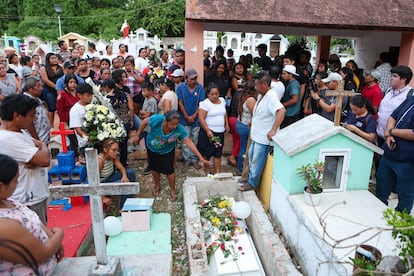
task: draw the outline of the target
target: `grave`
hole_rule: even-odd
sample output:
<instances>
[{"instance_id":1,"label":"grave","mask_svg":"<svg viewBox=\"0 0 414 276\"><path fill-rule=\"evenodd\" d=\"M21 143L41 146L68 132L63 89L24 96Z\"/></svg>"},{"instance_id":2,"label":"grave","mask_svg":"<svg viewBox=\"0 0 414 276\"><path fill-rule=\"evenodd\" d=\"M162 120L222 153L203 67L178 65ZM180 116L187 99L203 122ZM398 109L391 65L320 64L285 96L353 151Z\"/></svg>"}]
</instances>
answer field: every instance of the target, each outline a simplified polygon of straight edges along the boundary
<instances>
[{"instance_id":1,"label":"grave","mask_svg":"<svg viewBox=\"0 0 414 276\"><path fill-rule=\"evenodd\" d=\"M374 152L382 154L382 150L374 145L351 132L316 114L313 114L279 131L274 138L274 155L273 174L270 201L270 214L279 225L282 232L291 246L306 275L349 275L353 272L349 257L354 257L355 249L358 244L367 244L375 246L385 255L394 255L395 245L390 232L378 233L377 227L386 227L385 221L382 217L382 213L387 207L368 191L368 186ZM310 206L305 204L303 194L304 182L297 174L297 168L315 160L325 161L324 188L320 206Z\"/></svg>"},{"instance_id":2,"label":"grave","mask_svg":"<svg viewBox=\"0 0 414 276\"><path fill-rule=\"evenodd\" d=\"M100 184L96 149L86 149L86 157L88 172L88 181L89 185L81 184L50 187L52 198L61 198L64 196L70 196L88 194L90 198L90 203L92 218L92 225L96 257L66 258L59 263L54 271L53 275L124 275L146 275L156 267L158 271L169 271L171 260L171 254L165 254L157 257L149 255L143 256L138 255L118 256L112 256L108 257L104 232L103 221L103 215L101 195L139 194L139 185L136 183L110 183Z\"/></svg>"},{"instance_id":3,"label":"grave","mask_svg":"<svg viewBox=\"0 0 414 276\"><path fill-rule=\"evenodd\" d=\"M216 271L212 271L209 266L207 259L205 242L200 219L200 214L197 204L204 200L214 196L223 196L232 197L237 201L246 201L251 207L252 211L246 222L250 232L249 234L254 244L266 275L301 275L297 270L283 244L276 233L255 193L251 191L243 193L237 190L238 186L237 179L233 177L221 179L202 177L196 177L194 178L187 178L183 186L186 232L189 262L191 275L218 275ZM237 267L230 271L226 271L224 275L261 275L257 274L240 273ZM246 269L248 270L255 266L254 259L250 259Z\"/></svg>"}]
</instances>

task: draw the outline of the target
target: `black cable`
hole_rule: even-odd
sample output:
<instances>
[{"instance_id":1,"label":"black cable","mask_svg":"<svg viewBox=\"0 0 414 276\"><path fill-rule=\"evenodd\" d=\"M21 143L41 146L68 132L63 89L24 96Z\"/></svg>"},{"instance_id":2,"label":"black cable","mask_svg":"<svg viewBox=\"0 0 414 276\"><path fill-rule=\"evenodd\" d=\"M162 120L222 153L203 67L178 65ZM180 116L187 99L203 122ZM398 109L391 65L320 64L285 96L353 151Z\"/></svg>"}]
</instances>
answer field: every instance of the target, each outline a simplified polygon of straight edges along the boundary
<instances>
[{"instance_id":1,"label":"black cable","mask_svg":"<svg viewBox=\"0 0 414 276\"><path fill-rule=\"evenodd\" d=\"M0 246L2 246L19 255L27 264L27 266L33 270L36 275L37 276L41 276L41 274L38 269L38 265L36 260L33 255L26 247L19 243L15 241L7 239L0 239ZM10 243L20 248L21 250L20 250L6 243ZM22 254L21 249L24 252ZM28 256L29 258L26 257Z\"/></svg>"}]
</instances>

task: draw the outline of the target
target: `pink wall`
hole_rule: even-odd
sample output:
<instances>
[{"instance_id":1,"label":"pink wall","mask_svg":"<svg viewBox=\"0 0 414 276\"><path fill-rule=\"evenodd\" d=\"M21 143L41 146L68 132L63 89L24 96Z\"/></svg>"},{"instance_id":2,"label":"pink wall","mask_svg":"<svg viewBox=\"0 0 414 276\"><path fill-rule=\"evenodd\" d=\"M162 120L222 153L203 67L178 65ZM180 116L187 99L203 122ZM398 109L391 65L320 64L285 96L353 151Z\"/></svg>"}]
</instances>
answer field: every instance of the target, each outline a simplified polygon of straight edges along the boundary
<instances>
[{"instance_id":1,"label":"pink wall","mask_svg":"<svg viewBox=\"0 0 414 276\"><path fill-rule=\"evenodd\" d=\"M185 66L186 70L192 68L196 70L199 76L197 81L203 85L203 56L204 38L203 34L204 28L204 22L199 22L187 20L185 22Z\"/></svg>"},{"instance_id":2,"label":"pink wall","mask_svg":"<svg viewBox=\"0 0 414 276\"><path fill-rule=\"evenodd\" d=\"M398 65L405 65L409 67L414 71L414 33L403 33L402 35L400 49L398 63ZM414 86L414 79L410 82L410 86Z\"/></svg>"}]
</instances>

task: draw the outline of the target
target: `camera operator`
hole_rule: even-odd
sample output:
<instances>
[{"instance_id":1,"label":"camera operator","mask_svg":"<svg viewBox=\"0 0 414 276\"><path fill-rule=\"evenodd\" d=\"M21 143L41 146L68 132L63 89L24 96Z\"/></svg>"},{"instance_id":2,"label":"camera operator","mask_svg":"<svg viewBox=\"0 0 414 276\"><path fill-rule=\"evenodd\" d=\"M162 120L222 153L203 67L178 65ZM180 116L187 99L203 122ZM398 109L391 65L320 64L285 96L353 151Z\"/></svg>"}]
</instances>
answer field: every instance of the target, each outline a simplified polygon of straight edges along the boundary
<instances>
[{"instance_id":1,"label":"camera operator","mask_svg":"<svg viewBox=\"0 0 414 276\"><path fill-rule=\"evenodd\" d=\"M336 97L332 96L325 96L325 92L327 89L332 90L337 90L342 79L341 75L337 73L330 73L327 78L324 78L316 82L318 83L319 93L311 90L311 97L319 104L320 110L319 114L324 117L332 121L334 121L335 110L336 106ZM347 97L343 97L342 107L345 107L347 105L348 99Z\"/></svg>"},{"instance_id":2,"label":"camera operator","mask_svg":"<svg viewBox=\"0 0 414 276\"><path fill-rule=\"evenodd\" d=\"M318 112L318 108L317 104L311 97L311 91L317 92L319 91L318 84L316 78L309 78L305 89L304 101L303 106L303 110L304 116L307 116L313 113L317 113ZM327 75L327 73L325 77L329 76ZM320 77L319 80L320 82Z\"/></svg>"}]
</instances>

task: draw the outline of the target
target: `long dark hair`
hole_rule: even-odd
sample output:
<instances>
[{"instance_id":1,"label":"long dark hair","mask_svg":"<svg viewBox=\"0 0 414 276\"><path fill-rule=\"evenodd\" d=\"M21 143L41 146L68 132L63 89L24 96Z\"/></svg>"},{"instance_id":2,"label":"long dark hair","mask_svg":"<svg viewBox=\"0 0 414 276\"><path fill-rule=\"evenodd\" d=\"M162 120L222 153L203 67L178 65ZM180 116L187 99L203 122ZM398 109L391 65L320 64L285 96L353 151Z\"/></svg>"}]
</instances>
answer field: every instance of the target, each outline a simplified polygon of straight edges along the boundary
<instances>
[{"instance_id":1,"label":"long dark hair","mask_svg":"<svg viewBox=\"0 0 414 276\"><path fill-rule=\"evenodd\" d=\"M56 56L56 54L51 52L49 53L47 53L45 60L45 69L49 78L52 78L58 74L58 71L60 71L60 66L57 64L52 66L50 63L50 57L55 56ZM53 70L53 66L56 66L56 71Z\"/></svg>"},{"instance_id":2,"label":"long dark hair","mask_svg":"<svg viewBox=\"0 0 414 276\"><path fill-rule=\"evenodd\" d=\"M255 87L255 82L253 81L248 81L244 87L242 94L240 97L239 103L237 111L238 111L238 115L240 118L243 112L243 105L249 97L254 97L256 92Z\"/></svg>"},{"instance_id":3,"label":"long dark hair","mask_svg":"<svg viewBox=\"0 0 414 276\"><path fill-rule=\"evenodd\" d=\"M65 89L68 85L70 80L73 79L75 80L77 84L79 83L77 78L75 74L69 74L67 75L66 75L64 79L65 87Z\"/></svg>"},{"instance_id":4,"label":"long dark hair","mask_svg":"<svg viewBox=\"0 0 414 276\"><path fill-rule=\"evenodd\" d=\"M352 97L351 100L350 104L351 104L357 107L361 108L365 107L368 111L368 113L375 115L375 110L370 100L363 97L361 96L363 95L356 95Z\"/></svg>"},{"instance_id":5,"label":"long dark hair","mask_svg":"<svg viewBox=\"0 0 414 276\"><path fill-rule=\"evenodd\" d=\"M0 154L0 181L3 185L8 186L12 180L18 173L18 163L13 158L9 156L4 154Z\"/></svg>"},{"instance_id":6,"label":"long dark hair","mask_svg":"<svg viewBox=\"0 0 414 276\"><path fill-rule=\"evenodd\" d=\"M344 74L345 75L344 80L345 86L344 84L344 89L347 90L352 90L352 89L356 90L356 84L354 80L354 78L352 70L346 67L342 67L341 70Z\"/></svg>"}]
</instances>

